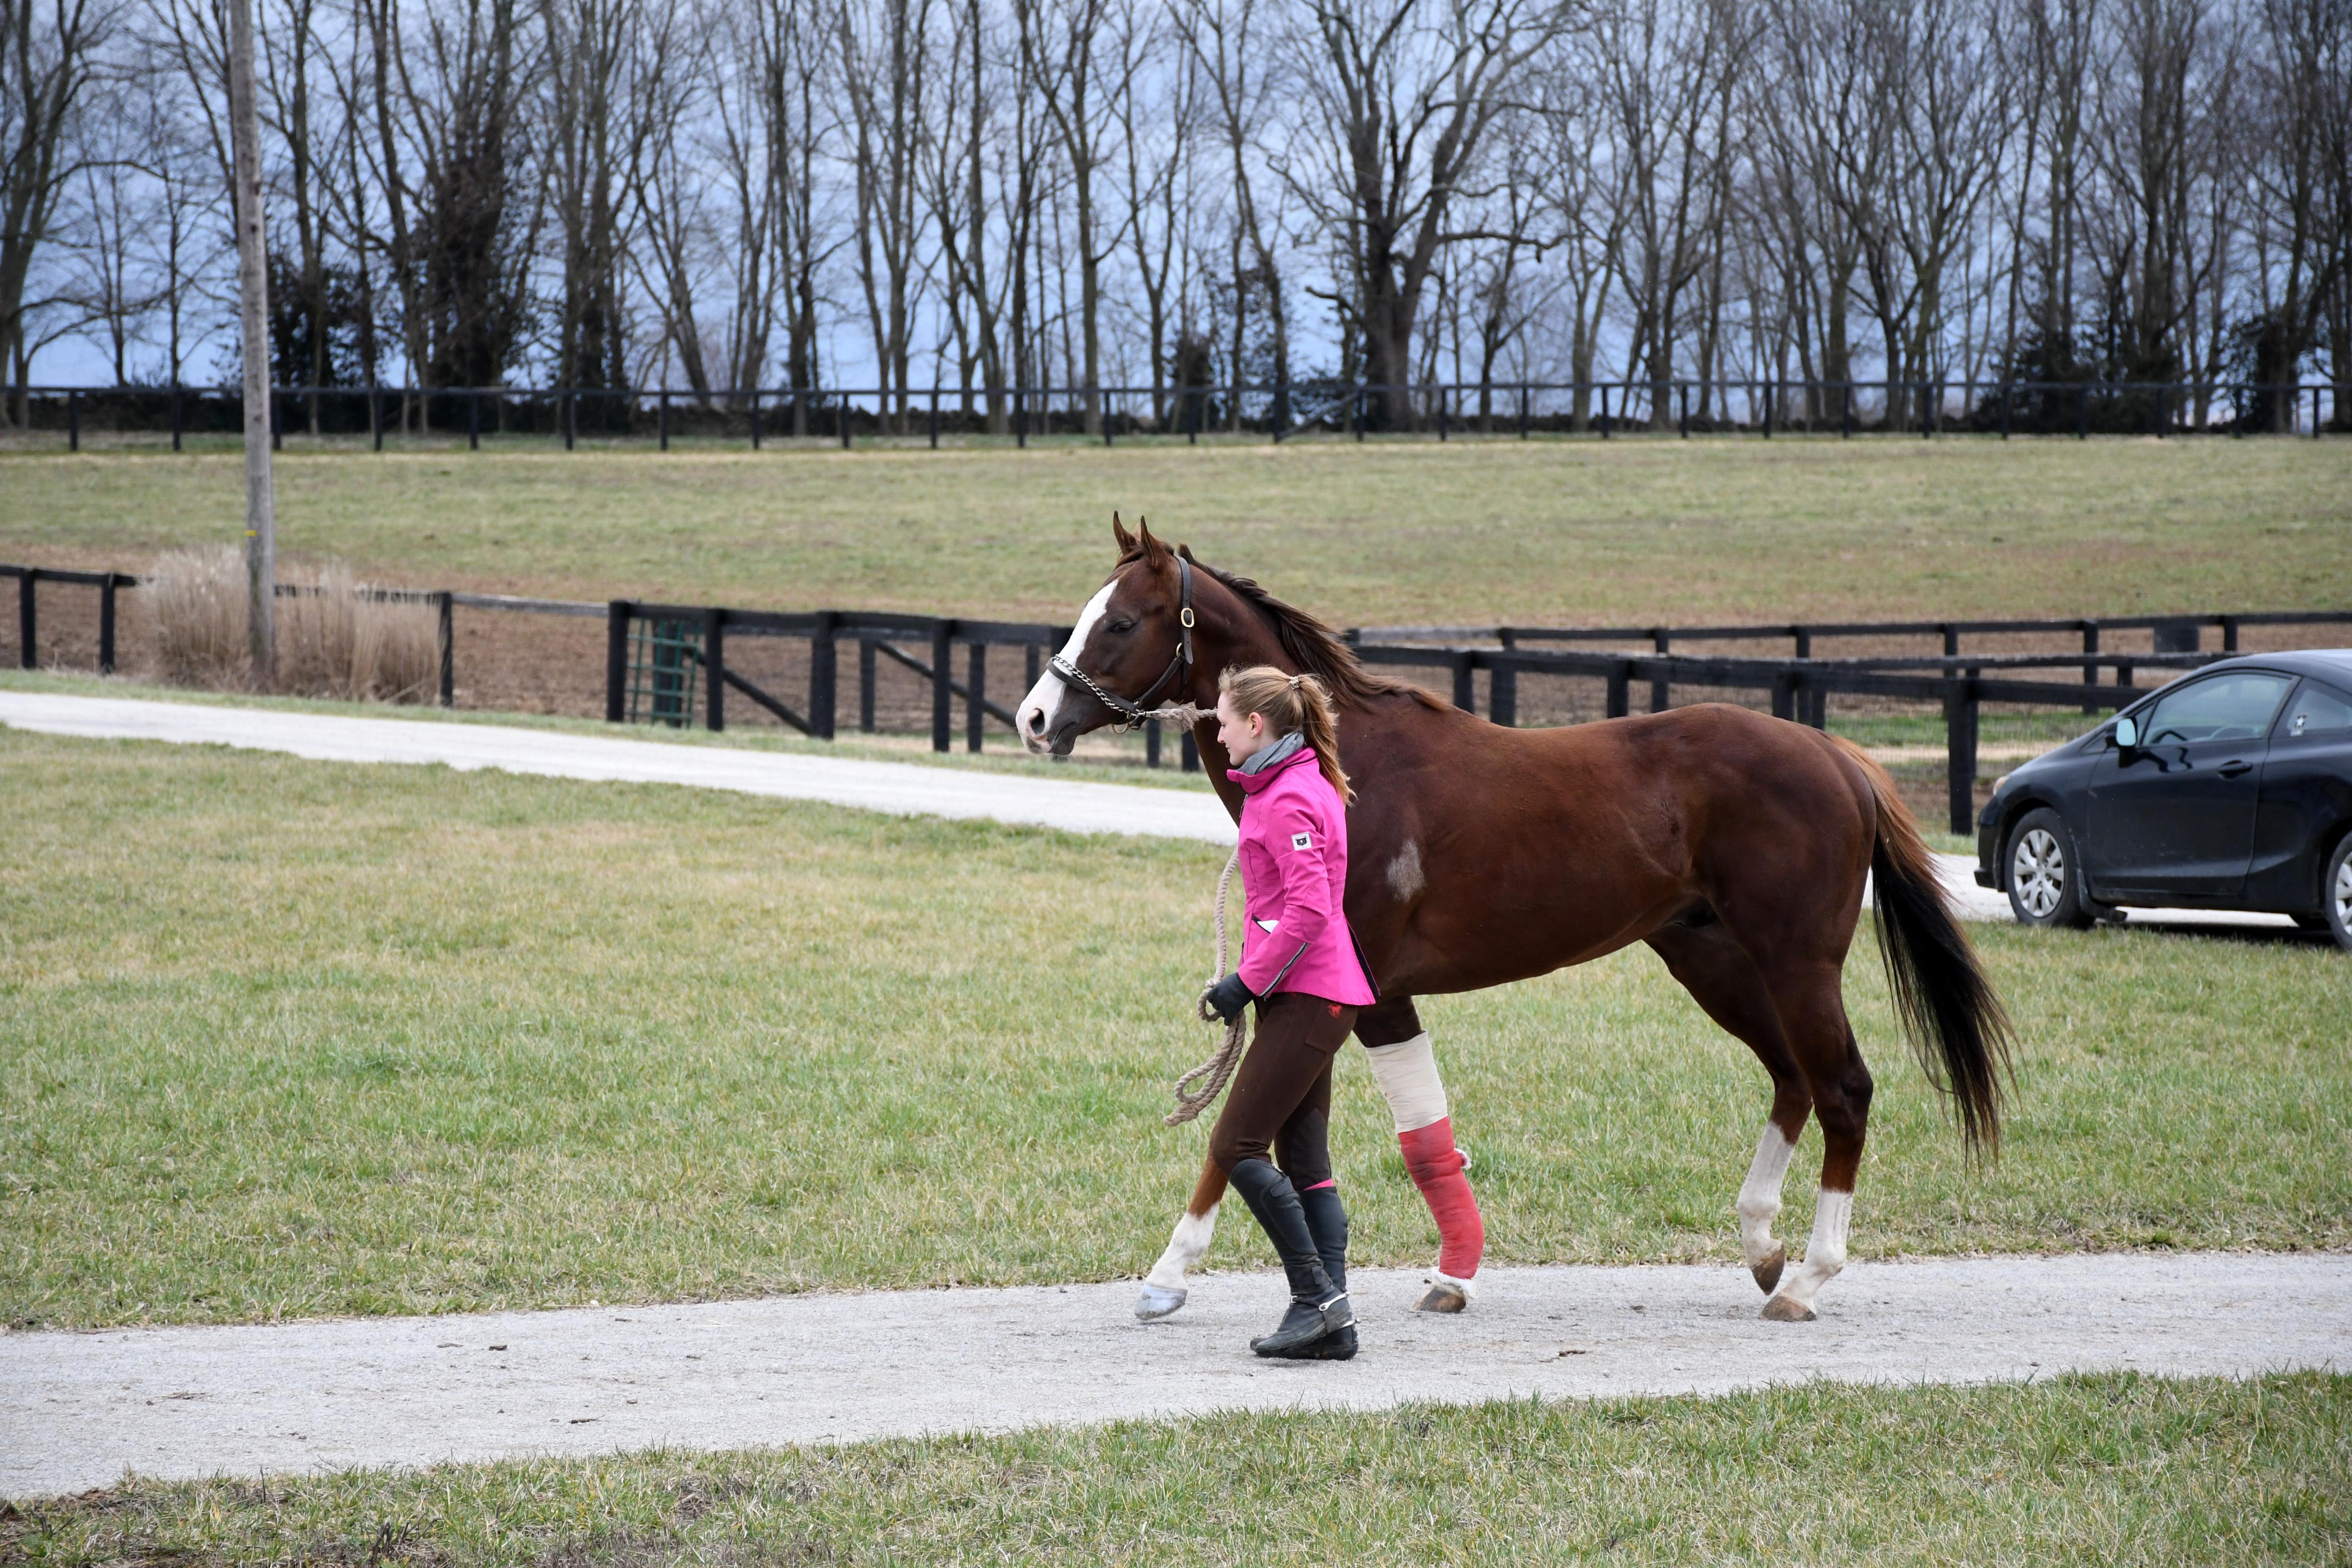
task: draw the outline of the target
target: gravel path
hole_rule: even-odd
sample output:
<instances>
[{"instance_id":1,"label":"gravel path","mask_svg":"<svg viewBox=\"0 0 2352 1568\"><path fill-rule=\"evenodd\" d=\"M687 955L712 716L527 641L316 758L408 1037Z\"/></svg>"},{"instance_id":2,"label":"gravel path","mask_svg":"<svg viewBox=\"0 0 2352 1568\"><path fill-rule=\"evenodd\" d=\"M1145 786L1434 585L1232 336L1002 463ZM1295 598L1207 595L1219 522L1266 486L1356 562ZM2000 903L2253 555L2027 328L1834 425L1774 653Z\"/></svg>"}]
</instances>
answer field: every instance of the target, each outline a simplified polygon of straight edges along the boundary
<instances>
[{"instance_id":1,"label":"gravel path","mask_svg":"<svg viewBox=\"0 0 2352 1568\"><path fill-rule=\"evenodd\" d=\"M1365 1351L1351 1364L1261 1363L1245 1347L1278 1316L1283 1285L1274 1273L1202 1276L1178 1318L1146 1327L1132 1321L1133 1284L812 1295L697 1305L0 1337L0 1496L34 1497L113 1483L128 1469L166 1478L611 1452L661 1445L719 1448L1165 1417L1219 1409L1383 1408L1402 1402L1703 1394L1810 1379L1882 1383L2019 1380L2101 1369L2241 1376L2312 1366L2352 1371L2352 1255L2188 1254L1856 1263L1824 1292L1818 1321L1790 1326L1759 1321L1756 1288L1738 1267L1490 1268L1475 1310L1455 1319L1413 1316L1417 1271L1360 1270L1354 1281Z\"/></svg>"},{"instance_id":2,"label":"gravel path","mask_svg":"<svg viewBox=\"0 0 2352 1568\"><path fill-rule=\"evenodd\" d=\"M897 814L983 819L1073 831L1186 838L1231 845L1235 832L1221 804L1207 793L1055 779L1042 763L1035 775L700 746L489 725L351 717L132 700L0 691L0 724L59 735L232 746L338 762L432 764L586 780L671 784L826 803ZM1958 910L1969 920L2011 920L2006 896L1976 887L1969 856L1938 855L1939 878ZM2132 911L2134 924L2293 927L2284 915L2156 910Z\"/></svg>"}]
</instances>

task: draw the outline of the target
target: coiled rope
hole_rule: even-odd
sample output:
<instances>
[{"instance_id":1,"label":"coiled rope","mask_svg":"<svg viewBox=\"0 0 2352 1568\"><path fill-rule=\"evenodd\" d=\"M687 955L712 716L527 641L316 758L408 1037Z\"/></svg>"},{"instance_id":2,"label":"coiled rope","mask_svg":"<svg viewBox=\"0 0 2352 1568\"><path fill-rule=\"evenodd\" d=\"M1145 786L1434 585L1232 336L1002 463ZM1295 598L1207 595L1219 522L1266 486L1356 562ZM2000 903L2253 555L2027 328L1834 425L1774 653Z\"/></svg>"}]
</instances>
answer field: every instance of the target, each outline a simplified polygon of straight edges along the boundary
<instances>
[{"instance_id":1,"label":"coiled rope","mask_svg":"<svg viewBox=\"0 0 2352 1568\"><path fill-rule=\"evenodd\" d=\"M1180 1077L1172 1087L1178 1108L1164 1118L1164 1124L1172 1127L1192 1121L1223 1091L1243 1052L1246 1032L1246 1013L1239 1013L1226 1025L1223 1042L1210 1058ZM1199 1017L1205 1022L1219 1022L1209 1003L1210 992L1226 972L1228 953L1227 906L1230 885L1239 865L1237 847L1219 876L1215 906L1215 962L1196 1004ZM1207 1085L1193 1092L1189 1087L1205 1077Z\"/></svg>"}]
</instances>

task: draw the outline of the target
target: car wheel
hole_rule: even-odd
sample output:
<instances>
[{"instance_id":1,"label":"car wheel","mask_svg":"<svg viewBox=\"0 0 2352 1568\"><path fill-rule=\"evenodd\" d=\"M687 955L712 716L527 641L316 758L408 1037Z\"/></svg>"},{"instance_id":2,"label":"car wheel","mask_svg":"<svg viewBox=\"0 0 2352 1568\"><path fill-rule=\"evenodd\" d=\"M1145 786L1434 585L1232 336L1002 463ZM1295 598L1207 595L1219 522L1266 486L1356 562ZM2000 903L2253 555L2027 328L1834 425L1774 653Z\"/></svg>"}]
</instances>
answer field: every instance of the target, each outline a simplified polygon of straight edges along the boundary
<instances>
[{"instance_id":1,"label":"car wheel","mask_svg":"<svg viewBox=\"0 0 2352 1568\"><path fill-rule=\"evenodd\" d=\"M2020 924L2081 929L2093 923L2071 835L2057 812L2043 806L2028 813L2011 834L2004 878L2013 912Z\"/></svg>"},{"instance_id":2,"label":"car wheel","mask_svg":"<svg viewBox=\"0 0 2352 1568\"><path fill-rule=\"evenodd\" d=\"M2338 946L2352 951L2352 834L2338 842L2325 868L2323 879L2323 914Z\"/></svg>"}]
</instances>

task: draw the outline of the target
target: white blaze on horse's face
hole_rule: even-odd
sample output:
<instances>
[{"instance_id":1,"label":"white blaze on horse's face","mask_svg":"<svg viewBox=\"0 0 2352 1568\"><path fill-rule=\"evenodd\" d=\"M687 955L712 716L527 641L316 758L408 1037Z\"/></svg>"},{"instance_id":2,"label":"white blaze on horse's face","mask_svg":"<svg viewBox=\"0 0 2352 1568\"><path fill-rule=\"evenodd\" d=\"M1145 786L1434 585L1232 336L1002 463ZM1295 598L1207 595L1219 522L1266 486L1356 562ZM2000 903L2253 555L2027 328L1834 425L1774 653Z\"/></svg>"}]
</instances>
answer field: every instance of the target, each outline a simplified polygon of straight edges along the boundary
<instances>
[{"instance_id":1,"label":"white blaze on horse's face","mask_svg":"<svg viewBox=\"0 0 2352 1568\"><path fill-rule=\"evenodd\" d=\"M1071 689L1051 669L1042 674L1016 711L1016 725L1026 749L1034 754L1055 751L1066 756L1069 742L1075 741L1076 719L1064 717L1064 706L1071 701ZM1085 668L1081 657L1095 628L1105 614L1117 584L1106 583L1087 602L1059 656L1075 668Z\"/></svg>"}]
</instances>

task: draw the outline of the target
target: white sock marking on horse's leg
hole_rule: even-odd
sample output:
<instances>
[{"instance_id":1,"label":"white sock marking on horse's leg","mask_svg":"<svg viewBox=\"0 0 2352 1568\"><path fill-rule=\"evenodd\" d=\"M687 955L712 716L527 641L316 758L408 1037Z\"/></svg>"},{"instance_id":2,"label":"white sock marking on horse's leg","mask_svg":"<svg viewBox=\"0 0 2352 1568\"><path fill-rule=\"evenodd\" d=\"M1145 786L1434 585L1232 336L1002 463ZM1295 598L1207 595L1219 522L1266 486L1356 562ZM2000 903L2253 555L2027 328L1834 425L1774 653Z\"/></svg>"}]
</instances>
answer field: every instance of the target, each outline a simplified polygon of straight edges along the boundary
<instances>
[{"instance_id":1,"label":"white sock marking on horse's leg","mask_svg":"<svg viewBox=\"0 0 2352 1568\"><path fill-rule=\"evenodd\" d=\"M1444 1089L1435 1064L1430 1036L1425 1031L1406 1041L1366 1050L1377 1082L1390 1106L1399 1135L1446 1119L1449 1109Z\"/></svg>"},{"instance_id":2,"label":"white sock marking on horse's leg","mask_svg":"<svg viewBox=\"0 0 2352 1568\"><path fill-rule=\"evenodd\" d=\"M1147 1283L1166 1289L1182 1289L1187 1271L1204 1256L1213 1235L1216 1209L1213 1205L1204 1214L1196 1215L1187 1213L1179 1219L1165 1250L1147 1278Z\"/></svg>"},{"instance_id":3,"label":"white sock marking on horse's leg","mask_svg":"<svg viewBox=\"0 0 2352 1568\"><path fill-rule=\"evenodd\" d=\"M1759 1136L1751 1164L1737 1201L1744 1260L1752 1270L1765 1265L1777 1248L1772 1225L1782 1207L1781 1194L1785 1174L1796 1146L1775 1123L1768 1121Z\"/></svg>"},{"instance_id":4,"label":"white sock marking on horse's leg","mask_svg":"<svg viewBox=\"0 0 2352 1568\"><path fill-rule=\"evenodd\" d=\"M1824 1189L1819 1194L1812 1230L1803 1260L1777 1294L1799 1307L1811 1310L1816 1292L1845 1267L1853 1194Z\"/></svg>"}]
</instances>

